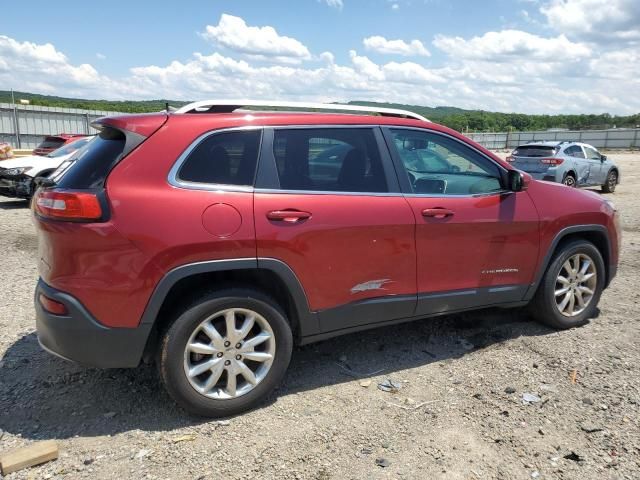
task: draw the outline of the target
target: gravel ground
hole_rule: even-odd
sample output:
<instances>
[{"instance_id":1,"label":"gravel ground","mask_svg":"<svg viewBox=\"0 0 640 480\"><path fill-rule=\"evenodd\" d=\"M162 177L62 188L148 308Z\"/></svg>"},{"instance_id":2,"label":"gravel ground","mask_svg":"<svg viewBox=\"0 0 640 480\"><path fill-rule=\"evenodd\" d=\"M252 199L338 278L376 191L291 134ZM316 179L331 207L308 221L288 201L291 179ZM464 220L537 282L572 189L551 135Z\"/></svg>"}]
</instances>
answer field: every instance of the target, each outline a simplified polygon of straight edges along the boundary
<instances>
[{"instance_id":1,"label":"gravel ground","mask_svg":"<svg viewBox=\"0 0 640 480\"><path fill-rule=\"evenodd\" d=\"M233 478L340 479L359 478L446 478L451 479L524 478L640 478L640 365L638 306L640 297L640 154L611 154L621 166L623 183L611 197L622 212L624 228L622 258L618 276L603 296L598 317L582 328L557 333L532 321L521 311L483 311L378 329L296 349L286 381L263 408L223 421L206 421L188 416L174 405L158 383L154 367L145 366L135 370L89 370L52 357L39 348L34 330L32 295L36 280L36 239L28 210L23 202L0 201L0 249L2 253L0 319L0 453L42 439L57 439L62 454L57 461L11 474L6 478L173 478L196 479ZM375 386L388 378L402 385L397 393L383 392ZM540 401L523 403L523 394L535 394Z\"/></svg>"}]
</instances>

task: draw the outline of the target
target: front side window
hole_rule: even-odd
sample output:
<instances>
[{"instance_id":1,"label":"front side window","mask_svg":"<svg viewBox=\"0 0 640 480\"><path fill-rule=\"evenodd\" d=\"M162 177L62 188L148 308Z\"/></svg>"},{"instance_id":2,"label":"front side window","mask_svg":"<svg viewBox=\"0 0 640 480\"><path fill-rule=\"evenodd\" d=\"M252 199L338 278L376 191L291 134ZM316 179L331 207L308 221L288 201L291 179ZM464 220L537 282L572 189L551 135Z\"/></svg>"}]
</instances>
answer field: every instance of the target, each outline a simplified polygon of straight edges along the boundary
<instances>
[{"instance_id":1,"label":"front side window","mask_svg":"<svg viewBox=\"0 0 640 480\"><path fill-rule=\"evenodd\" d=\"M328 191L345 192L387 192L387 185L377 144L373 131L368 128L303 128L301 129L276 129L274 140L274 151L281 189L288 190Z\"/></svg>"},{"instance_id":2,"label":"front side window","mask_svg":"<svg viewBox=\"0 0 640 480\"><path fill-rule=\"evenodd\" d=\"M177 175L177 180L195 183L249 186L253 185L258 157L261 134L261 130L244 130L215 133L206 138L198 144L188 156L180 168Z\"/></svg>"},{"instance_id":3,"label":"front side window","mask_svg":"<svg viewBox=\"0 0 640 480\"><path fill-rule=\"evenodd\" d=\"M584 146L584 149L588 159L595 160L600 160L601 156L594 148L590 147Z\"/></svg>"},{"instance_id":4,"label":"front side window","mask_svg":"<svg viewBox=\"0 0 640 480\"><path fill-rule=\"evenodd\" d=\"M458 141L448 137L424 131L401 129L390 129L395 149L405 168L411 184L412 192L416 194L455 195L485 194L502 191L499 167L476 151Z\"/></svg>"}]
</instances>

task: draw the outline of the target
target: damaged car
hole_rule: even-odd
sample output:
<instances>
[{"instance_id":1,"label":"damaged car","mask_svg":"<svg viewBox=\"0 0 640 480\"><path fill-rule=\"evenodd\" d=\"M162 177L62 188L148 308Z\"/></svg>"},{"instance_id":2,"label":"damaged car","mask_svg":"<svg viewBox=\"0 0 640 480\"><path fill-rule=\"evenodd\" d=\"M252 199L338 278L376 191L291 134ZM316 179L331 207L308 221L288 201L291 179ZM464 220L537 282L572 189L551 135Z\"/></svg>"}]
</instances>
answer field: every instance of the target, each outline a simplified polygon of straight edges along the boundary
<instances>
[{"instance_id":1,"label":"damaged car","mask_svg":"<svg viewBox=\"0 0 640 480\"><path fill-rule=\"evenodd\" d=\"M11 159L2 162L0 169L0 196L29 199L33 195L35 188L35 179L39 177L47 177L65 162L69 160L72 156L92 140L95 136L87 136L70 143L44 156L35 155Z\"/></svg>"}]
</instances>

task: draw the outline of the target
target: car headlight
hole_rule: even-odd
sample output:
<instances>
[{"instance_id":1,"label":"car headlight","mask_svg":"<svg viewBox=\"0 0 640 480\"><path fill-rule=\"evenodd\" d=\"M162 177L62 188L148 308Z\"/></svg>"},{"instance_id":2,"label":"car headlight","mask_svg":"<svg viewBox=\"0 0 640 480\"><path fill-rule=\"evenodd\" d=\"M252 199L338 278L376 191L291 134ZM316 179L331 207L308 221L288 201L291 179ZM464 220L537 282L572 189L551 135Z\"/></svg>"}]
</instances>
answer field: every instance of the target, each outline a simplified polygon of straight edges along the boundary
<instances>
[{"instance_id":1,"label":"car headlight","mask_svg":"<svg viewBox=\"0 0 640 480\"><path fill-rule=\"evenodd\" d=\"M3 172L4 175L13 176L17 176L22 174L31 169L31 167L19 167L15 168L5 169Z\"/></svg>"}]
</instances>

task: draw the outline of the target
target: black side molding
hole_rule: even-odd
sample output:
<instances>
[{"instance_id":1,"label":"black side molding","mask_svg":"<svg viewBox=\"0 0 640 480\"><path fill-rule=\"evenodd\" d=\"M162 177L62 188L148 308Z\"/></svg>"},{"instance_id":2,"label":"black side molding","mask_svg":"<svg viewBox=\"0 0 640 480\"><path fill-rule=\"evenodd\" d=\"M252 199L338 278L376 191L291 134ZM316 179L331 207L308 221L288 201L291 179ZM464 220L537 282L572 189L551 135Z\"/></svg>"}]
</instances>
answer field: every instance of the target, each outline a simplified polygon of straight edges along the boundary
<instances>
[{"instance_id":1,"label":"black side molding","mask_svg":"<svg viewBox=\"0 0 640 480\"><path fill-rule=\"evenodd\" d=\"M272 271L284 282L293 301L300 335L302 337L319 333L319 326L316 314L310 311L305 293L299 280L291 269L282 261L270 258L243 258L239 259L206 261L189 264L174 268L161 279L153 292L142 317L140 325L152 325L156 320L161 307L170 290L178 281L194 275L219 271L242 270L253 270L260 269Z\"/></svg>"}]
</instances>

